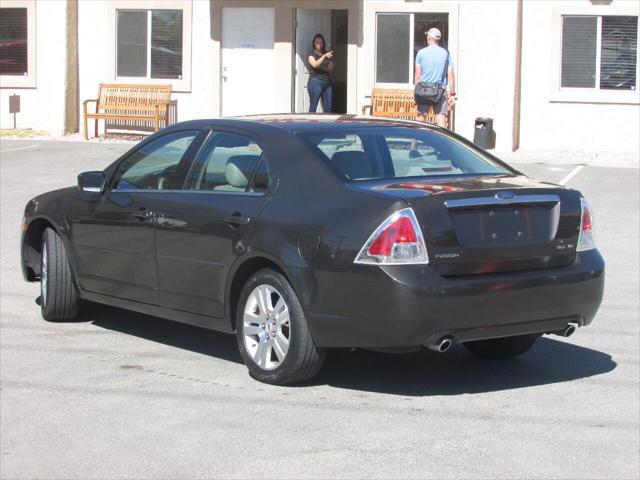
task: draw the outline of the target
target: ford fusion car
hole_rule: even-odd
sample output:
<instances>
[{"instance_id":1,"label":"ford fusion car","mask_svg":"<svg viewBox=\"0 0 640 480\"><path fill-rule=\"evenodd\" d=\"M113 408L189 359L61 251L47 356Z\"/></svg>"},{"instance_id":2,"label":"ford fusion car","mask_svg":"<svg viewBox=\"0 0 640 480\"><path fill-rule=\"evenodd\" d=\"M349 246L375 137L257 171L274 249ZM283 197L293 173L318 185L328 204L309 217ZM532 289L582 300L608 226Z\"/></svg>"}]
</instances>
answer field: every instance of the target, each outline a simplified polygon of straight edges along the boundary
<instances>
[{"instance_id":1,"label":"ford fusion car","mask_svg":"<svg viewBox=\"0 0 640 480\"><path fill-rule=\"evenodd\" d=\"M42 194L29 201L24 214L21 263L26 280L41 283L41 314L48 321L65 321L77 316L79 299L101 303L234 334L251 376L266 383L285 384L306 381L318 372L329 348L359 348L398 352L427 348L443 353L456 341L479 358L510 358L525 353L542 334L568 335L592 322L602 300L605 264L594 243L591 209L579 191L529 178L451 131L420 123L342 116L300 116L287 115L192 121L176 124L147 138L103 170L79 174L77 186Z\"/></svg>"}]
</instances>

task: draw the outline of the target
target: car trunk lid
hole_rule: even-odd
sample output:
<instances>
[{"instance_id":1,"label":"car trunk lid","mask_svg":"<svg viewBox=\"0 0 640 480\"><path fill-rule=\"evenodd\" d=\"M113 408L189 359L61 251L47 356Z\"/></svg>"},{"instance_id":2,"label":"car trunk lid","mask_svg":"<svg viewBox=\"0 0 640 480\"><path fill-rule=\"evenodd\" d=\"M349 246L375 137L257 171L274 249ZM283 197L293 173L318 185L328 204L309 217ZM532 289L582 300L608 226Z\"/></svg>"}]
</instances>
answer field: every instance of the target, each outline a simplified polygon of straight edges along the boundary
<instances>
[{"instance_id":1,"label":"car trunk lid","mask_svg":"<svg viewBox=\"0 0 640 480\"><path fill-rule=\"evenodd\" d=\"M409 181L390 180L352 183L356 188L401 197L411 205L422 228L431 266L443 276L483 274L559 267L567 265L574 260L579 231L581 210L579 193L574 190L536 181L523 176L477 176L475 177L439 178Z\"/></svg>"}]
</instances>

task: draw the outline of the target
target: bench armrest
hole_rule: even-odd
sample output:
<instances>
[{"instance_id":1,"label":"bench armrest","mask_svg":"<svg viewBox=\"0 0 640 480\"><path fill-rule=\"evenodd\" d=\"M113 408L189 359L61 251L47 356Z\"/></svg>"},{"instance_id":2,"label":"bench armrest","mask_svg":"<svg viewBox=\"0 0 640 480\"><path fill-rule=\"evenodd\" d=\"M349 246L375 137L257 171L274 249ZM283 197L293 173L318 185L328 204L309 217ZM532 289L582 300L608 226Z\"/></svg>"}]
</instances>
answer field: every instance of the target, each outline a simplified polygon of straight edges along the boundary
<instances>
[{"instance_id":1,"label":"bench armrest","mask_svg":"<svg viewBox=\"0 0 640 480\"><path fill-rule=\"evenodd\" d=\"M88 110L88 104L93 102L94 103L96 104L95 113L98 113L98 99L88 99L83 101L83 112L85 116L89 113Z\"/></svg>"},{"instance_id":2,"label":"bench armrest","mask_svg":"<svg viewBox=\"0 0 640 480\"><path fill-rule=\"evenodd\" d=\"M362 115L366 115L366 111L369 110L369 114L371 114L372 109L372 105L370 103L369 105L365 105L363 106L361 112L362 110Z\"/></svg>"}]
</instances>

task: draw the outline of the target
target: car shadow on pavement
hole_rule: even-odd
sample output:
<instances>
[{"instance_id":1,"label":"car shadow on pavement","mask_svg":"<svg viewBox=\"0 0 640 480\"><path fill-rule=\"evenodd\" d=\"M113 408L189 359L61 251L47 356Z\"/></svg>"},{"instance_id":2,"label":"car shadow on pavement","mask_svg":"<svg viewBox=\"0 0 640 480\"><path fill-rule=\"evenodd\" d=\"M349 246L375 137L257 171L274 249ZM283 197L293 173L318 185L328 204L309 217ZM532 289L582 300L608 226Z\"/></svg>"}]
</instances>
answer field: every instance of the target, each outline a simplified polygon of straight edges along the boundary
<instances>
[{"instance_id":1,"label":"car shadow on pavement","mask_svg":"<svg viewBox=\"0 0 640 480\"><path fill-rule=\"evenodd\" d=\"M98 327L131 335L147 340L209 356L238 363L243 363L234 336L210 330L121 309L120 308L88 303L82 305L80 320L89 321Z\"/></svg>"},{"instance_id":2,"label":"car shadow on pavement","mask_svg":"<svg viewBox=\"0 0 640 480\"><path fill-rule=\"evenodd\" d=\"M508 390L569 381L607 373L616 368L617 364L608 354L549 337L541 337L529 352L516 359L504 360L485 360L470 356L460 344L443 354L427 351L409 354L385 354L361 350L350 353L344 352L334 352L328 357L324 367L314 382L347 389L407 396L456 395Z\"/></svg>"},{"instance_id":3,"label":"car shadow on pavement","mask_svg":"<svg viewBox=\"0 0 640 480\"><path fill-rule=\"evenodd\" d=\"M478 359L466 353L463 347L458 346L443 354L427 351L405 354L386 354L363 350L348 351L338 350L328 352L325 364L315 379L299 388L328 385L338 388L407 396L456 395L508 390L569 381L603 374L612 371L617 365L608 354L549 337L541 337L528 353L516 359L500 361ZM234 336L98 304L84 304L80 320L90 321L98 327L131 335L147 340L238 363L242 362Z\"/></svg>"}]
</instances>

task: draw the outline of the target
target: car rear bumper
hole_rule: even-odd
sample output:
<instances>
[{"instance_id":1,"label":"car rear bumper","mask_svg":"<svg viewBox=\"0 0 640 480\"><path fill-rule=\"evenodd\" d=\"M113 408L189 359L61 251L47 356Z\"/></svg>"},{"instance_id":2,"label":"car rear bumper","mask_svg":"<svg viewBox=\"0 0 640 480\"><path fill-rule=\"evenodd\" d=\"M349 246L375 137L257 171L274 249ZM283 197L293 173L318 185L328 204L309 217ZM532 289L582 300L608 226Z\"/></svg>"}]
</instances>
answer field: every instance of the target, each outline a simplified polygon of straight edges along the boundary
<instances>
[{"instance_id":1,"label":"car rear bumper","mask_svg":"<svg viewBox=\"0 0 640 480\"><path fill-rule=\"evenodd\" d=\"M579 253L571 265L561 268L512 273L445 278L438 275L427 265L384 267L356 265L348 272L316 272L317 294L307 309L311 331L316 343L323 347L361 347L384 348L421 346L444 336L450 336L459 341L474 340L532 333L546 333L563 329L570 321L582 326L591 323L601 303L604 286L604 261L597 249Z\"/></svg>"}]
</instances>

